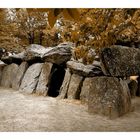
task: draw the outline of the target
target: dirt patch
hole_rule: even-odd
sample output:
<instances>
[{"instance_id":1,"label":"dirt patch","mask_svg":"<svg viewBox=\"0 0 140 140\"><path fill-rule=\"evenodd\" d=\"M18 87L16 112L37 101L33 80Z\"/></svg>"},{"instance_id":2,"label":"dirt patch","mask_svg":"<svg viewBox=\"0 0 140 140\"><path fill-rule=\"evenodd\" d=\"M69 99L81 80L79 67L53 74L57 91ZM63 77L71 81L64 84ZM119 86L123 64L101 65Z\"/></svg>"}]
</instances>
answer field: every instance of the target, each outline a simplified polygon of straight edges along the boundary
<instances>
[{"instance_id":1,"label":"dirt patch","mask_svg":"<svg viewBox=\"0 0 140 140\"><path fill-rule=\"evenodd\" d=\"M77 131L83 132L88 131L140 131L140 97L133 99L133 103L135 106L135 111L125 115L125 116L119 118L114 120L110 120L107 118L96 115L90 115L87 111L87 106L82 105L79 101L57 100L56 98L28 95L24 95L16 91L10 89L6 89L0 88L0 131L36 131L50 132L51 131L63 131L61 132L68 131L72 131L70 132Z\"/></svg>"}]
</instances>

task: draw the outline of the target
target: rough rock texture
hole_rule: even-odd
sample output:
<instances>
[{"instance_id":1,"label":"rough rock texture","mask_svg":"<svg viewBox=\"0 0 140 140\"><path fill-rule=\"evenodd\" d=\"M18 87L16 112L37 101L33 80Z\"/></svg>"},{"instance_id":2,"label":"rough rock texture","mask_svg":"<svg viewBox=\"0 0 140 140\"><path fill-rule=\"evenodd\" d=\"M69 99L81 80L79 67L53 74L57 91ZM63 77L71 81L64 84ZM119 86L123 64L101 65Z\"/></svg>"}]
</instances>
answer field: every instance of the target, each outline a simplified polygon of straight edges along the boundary
<instances>
[{"instance_id":1,"label":"rough rock texture","mask_svg":"<svg viewBox=\"0 0 140 140\"><path fill-rule=\"evenodd\" d=\"M140 75L140 49L135 48L131 48L122 46L112 46L109 48L105 48L102 50L100 55L102 64L102 70L103 70L105 75L118 76L124 76L126 77L134 75Z\"/></svg>"},{"instance_id":2,"label":"rough rock texture","mask_svg":"<svg viewBox=\"0 0 140 140\"><path fill-rule=\"evenodd\" d=\"M33 63L42 62L42 59L41 59L43 55L46 51L50 50L51 49L46 49L46 48L40 45L35 44L31 44L29 47L29 48L26 49L25 53L26 57L24 58L25 60L26 61L30 63Z\"/></svg>"},{"instance_id":3,"label":"rough rock texture","mask_svg":"<svg viewBox=\"0 0 140 140\"><path fill-rule=\"evenodd\" d=\"M17 64L21 64L22 61L27 61L30 65L34 63L38 63L43 62L45 61L50 62L57 64L61 64L68 61L69 59L70 61L71 55L71 47L75 46L72 44L74 43L68 42L69 43L65 42L67 43L62 43L55 47L48 47L46 48L40 45L35 44L31 44L26 50L18 54L13 54L15 55L10 54L9 56L0 56L2 57L1 60L7 64L15 63Z\"/></svg>"},{"instance_id":4,"label":"rough rock texture","mask_svg":"<svg viewBox=\"0 0 140 140\"><path fill-rule=\"evenodd\" d=\"M6 64L0 60L0 86L1 84L2 73L4 66L6 66Z\"/></svg>"},{"instance_id":5,"label":"rough rock texture","mask_svg":"<svg viewBox=\"0 0 140 140\"><path fill-rule=\"evenodd\" d=\"M84 78L83 77L76 74L73 74L71 78L68 91L67 96L68 99L80 99L80 95L81 89L83 82Z\"/></svg>"},{"instance_id":6,"label":"rough rock texture","mask_svg":"<svg viewBox=\"0 0 140 140\"><path fill-rule=\"evenodd\" d=\"M15 77L13 82L12 83L12 88L17 90L18 89L19 89L21 82L26 71L28 67L28 63L26 62L22 62L18 69Z\"/></svg>"},{"instance_id":7,"label":"rough rock texture","mask_svg":"<svg viewBox=\"0 0 140 140\"><path fill-rule=\"evenodd\" d=\"M88 110L91 113L95 113L109 117L111 119L118 117L123 115L131 110L131 99L129 90L126 82L121 80L119 82L119 79L111 77L95 77L91 79L95 82L90 84L89 93Z\"/></svg>"},{"instance_id":8,"label":"rough rock texture","mask_svg":"<svg viewBox=\"0 0 140 140\"><path fill-rule=\"evenodd\" d=\"M102 72L100 67L92 65L85 65L76 61L69 61L67 62L67 66L71 71L71 72L79 75L89 77L101 75L102 77L103 73L104 72Z\"/></svg>"},{"instance_id":9,"label":"rough rock texture","mask_svg":"<svg viewBox=\"0 0 140 140\"><path fill-rule=\"evenodd\" d=\"M15 63L19 65L20 63L21 65L22 60L23 62L26 56L26 52L24 50L23 52L16 54L12 54L8 56L2 56L1 60L5 63L8 64Z\"/></svg>"},{"instance_id":10,"label":"rough rock texture","mask_svg":"<svg viewBox=\"0 0 140 140\"><path fill-rule=\"evenodd\" d=\"M95 79L91 78L85 78L84 82L83 83L83 84L80 95L80 99L82 104L88 104L89 95L90 87L91 84L95 82L93 80Z\"/></svg>"},{"instance_id":11,"label":"rough rock texture","mask_svg":"<svg viewBox=\"0 0 140 140\"><path fill-rule=\"evenodd\" d=\"M44 63L42 69L39 79L38 84L36 89L36 93L44 95L46 95L48 90L47 83L48 85L48 79L51 72L52 66L54 64L50 63L46 63L48 62Z\"/></svg>"},{"instance_id":12,"label":"rough rock texture","mask_svg":"<svg viewBox=\"0 0 140 140\"><path fill-rule=\"evenodd\" d=\"M50 51L46 52L42 57L44 61L45 59L45 61L53 63L58 64L58 65L68 61L71 59L71 54L72 56L71 51L71 44L69 45L59 45L55 47L53 47Z\"/></svg>"},{"instance_id":13,"label":"rough rock texture","mask_svg":"<svg viewBox=\"0 0 140 140\"><path fill-rule=\"evenodd\" d=\"M21 64L22 62L22 60L23 62L26 56L26 52L24 51L22 52L17 54L11 55L10 54L9 59L11 59L12 63Z\"/></svg>"},{"instance_id":14,"label":"rough rock texture","mask_svg":"<svg viewBox=\"0 0 140 140\"><path fill-rule=\"evenodd\" d=\"M35 91L38 81L41 71L42 67L43 64L41 63L38 63L31 65L27 70L24 76L20 86L20 91L22 92L26 92L28 94L33 93Z\"/></svg>"},{"instance_id":15,"label":"rough rock texture","mask_svg":"<svg viewBox=\"0 0 140 140\"><path fill-rule=\"evenodd\" d=\"M130 83L128 84L130 91L131 97L135 97L136 95L136 93L138 89L138 82L134 80L130 81Z\"/></svg>"},{"instance_id":16,"label":"rough rock texture","mask_svg":"<svg viewBox=\"0 0 140 140\"><path fill-rule=\"evenodd\" d=\"M28 47L26 51L27 55L30 55L27 57L40 57L41 58L44 54L45 53L52 49L51 47L46 48L40 45L35 44L31 44L29 48Z\"/></svg>"},{"instance_id":17,"label":"rough rock texture","mask_svg":"<svg viewBox=\"0 0 140 140\"><path fill-rule=\"evenodd\" d=\"M1 86L5 87L10 88L12 87L12 83L15 79L16 73L17 75L18 65L16 64L12 64L5 66L2 73L1 84Z\"/></svg>"},{"instance_id":18,"label":"rough rock texture","mask_svg":"<svg viewBox=\"0 0 140 140\"><path fill-rule=\"evenodd\" d=\"M71 79L71 75L72 76L69 70L70 69L67 69L65 75L64 80L61 87L59 96L56 98L61 99L63 99L67 97L67 94L69 86L69 85Z\"/></svg>"}]
</instances>

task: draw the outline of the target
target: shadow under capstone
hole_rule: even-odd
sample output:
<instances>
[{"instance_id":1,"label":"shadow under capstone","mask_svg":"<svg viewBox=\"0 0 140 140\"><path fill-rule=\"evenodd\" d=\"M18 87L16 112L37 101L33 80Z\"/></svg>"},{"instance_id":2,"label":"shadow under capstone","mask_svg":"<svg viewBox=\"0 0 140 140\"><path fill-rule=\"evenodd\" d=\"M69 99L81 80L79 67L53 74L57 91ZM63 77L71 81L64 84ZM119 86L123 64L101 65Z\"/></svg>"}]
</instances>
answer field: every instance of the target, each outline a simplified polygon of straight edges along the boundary
<instances>
[{"instance_id":1,"label":"shadow under capstone","mask_svg":"<svg viewBox=\"0 0 140 140\"><path fill-rule=\"evenodd\" d=\"M66 64L62 65L53 64L53 65L49 79L47 86L48 86L48 96L55 97L57 97L59 95L59 91L64 79L65 73L65 65Z\"/></svg>"}]
</instances>

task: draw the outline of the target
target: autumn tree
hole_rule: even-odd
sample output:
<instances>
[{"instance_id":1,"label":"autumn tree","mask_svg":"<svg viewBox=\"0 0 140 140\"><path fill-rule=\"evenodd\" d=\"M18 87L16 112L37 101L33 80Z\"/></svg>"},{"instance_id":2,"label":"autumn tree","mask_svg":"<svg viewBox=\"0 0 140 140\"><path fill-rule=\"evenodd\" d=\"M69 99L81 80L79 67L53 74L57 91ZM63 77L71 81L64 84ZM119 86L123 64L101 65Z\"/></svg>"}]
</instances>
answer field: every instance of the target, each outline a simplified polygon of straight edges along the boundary
<instances>
[{"instance_id":1,"label":"autumn tree","mask_svg":"<svg viewBox=\"0 0 140 140\"><path fill-rule=\"evenodd\" d=\"M70 41L75 43L78 48L77 50L84 52L89 49L94 48L98 53L101 48L110 46L114 44L124 45L131 46L138 46L140 39L139 37L140 33L140 9L66 9L60 8L62 9L14 9L8 10L10 14L9 14L11 18L5 23L1 19L1 26L8 24L1 29L7 30L10 38L14 37L17 41L17 43L22 45L26 45L34 43L41 44L45 46L55 46L61 42L66 41ZM8 26L11 26L13 30L9 31ZM78 46L86 46L84 51L83 48ZM80 54L86 54L82 53Z\"/></svg>"},{"instance_id":2,"label":"autumn tree","mask_svg":"<svg viewBox=\"0 0 140 140\"><path fill-rule=\"evenodd\" d=\"M9 19L10 18L8 14L9 10L8 12L8 9L0 9L0 42L1 48L5 48L9 50L15 50L19 47L18 38L15 36L14 35L15 32L17 32L17 28L14 23L10 22Z\"/></svg>"},{"instance_id":3,"label":"autumn tree","mask_svg":"<svg viewBox=\"0 0 140 140\"><path fill-rule=\"evenodd\" d=\"M28 13L26 9L21 9L17 12L16 13L16 17L14 22L16 22L19 30L18 29L18 34L20 37L21 38L26 41L26 44L34 44L32 43L41 44L42 46L43 42L43 38L44 34L43 31L47 26L47 15L41 12L37 12L31 11L33 12Z\"/></svg>"},{"instance_id":4,"label":"autumn tree","mask_svg":"<svg viewBox=\"0 0 140 140\"><path fill-rule=\"evenodd\" d=\"M64 29L63 30L63 36L64 40L67 39L73 41L79 45L81 44L86 46L90 46L98 50L99 49L103 47L109 46L114 44L118 44L120 41L120 45L124 43L125 41L124 39L125 37L128 43L128 41L133 42L137 40L137 42L139 42L138 40L139 28L138 26L140 21L139 18L139 9L78 9L80 14L80 22L76 22L63 20Z\"/></svg>"}]
</instances>

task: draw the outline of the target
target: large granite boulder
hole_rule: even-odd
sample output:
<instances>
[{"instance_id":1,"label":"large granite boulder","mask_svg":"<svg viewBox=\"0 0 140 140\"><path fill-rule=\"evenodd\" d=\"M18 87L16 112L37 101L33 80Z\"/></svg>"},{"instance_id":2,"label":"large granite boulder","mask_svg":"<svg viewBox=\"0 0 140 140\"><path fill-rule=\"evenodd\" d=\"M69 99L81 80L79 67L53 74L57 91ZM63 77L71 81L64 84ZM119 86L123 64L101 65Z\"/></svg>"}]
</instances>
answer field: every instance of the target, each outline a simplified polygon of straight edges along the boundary
<instances>
[{"instance_id":1,"label":"large granite boulder","mask_svg":"<svg viewBox=\"0 0 140 140\"><path fill-rule=\"evenodd\" d=\"M24 92L28 94L30 94L34 92L35 92L35 91L39 78L42 68L43 63L42 65L42 63L37 63L32 65L26 70L28 71L26 71L21 83L19 91L20 90L22 92Z\"/></svg>"},{"instance_id":2,"label":"large granite boulder","mask_svg":"<svg viewBox=\"0 0 140 140\"><path fill-rule=\"evenodd\" d=\"M60 89L60 93L58 97L56 98L61 99L63 99L67 97L67 93L68 91L71 78L72 74L70 72L68 68L67 69L65 75L64 80Z\"/></svg>"},{"instance_id":3,"label":"large granite boulder","mask_svg":"<svg viewBox=\"0 0 140 140\"><path fill-rule=\"evenodd\" d=\"M93 65L85 65L82 63L80 63L76 61L69 61L67 62L67 66L71 71L71 72L82 76L89 77L98 76L102 76L103 74L103 72L102 72L100 67Z\"/></svg>"},{"instance_id":4,"label":"large granite boulder","mask_svg":"<svg viewBox=\"0 0 140 140\"><path fill-rule=\"evenodd\" d=\"M48 51L42 56L43 60L49 62L54 63L59 65L66 62L70 60L72 55L71 53L71 49L72 45L71 43L66 43L68 44L61 44L57 46L52 48L52 49L49 50L51 51Z\"/></svg>"},{"instance_id":5,"label":"large granite boulder","mask_svg":"<svg viewBox=\"0 0 140 140\"><path fill-rule=\"evenodd\" d=\"M50 63L46 63L48 62L44 63L42 69L39 79L38 84L36 89L36 93L38 94L45 95L43 96L47 95L48 87L47 86L49 77L51 72L52 66L54 64Z\"/></svg>"},{"instance_id":6,"label":"large granite boulder","mask_svg":"<svg viewBox=\"0 0 140 140\"><path fill-rule=\"evenodd\" d=\"M26 57L23 59L29 63L33 64L34 63L43 62L42 60L42 56L45 55L43 54L50 50L49 48L47 49L44 47L40 45L35 44L31 44L26 50L25 53Z\"/></svg>"},{"instance_id":7,"label":"large granite boulder","mask_svg":"<svg viewBox=\"0 0 140 140\"><path fill-rule=\"evenodd\" d=\"M70 99L80 99L80 95L81 89L83 82L84 78L83 77L76 74L73 74L70 81L68 90L67 94L67 98Z\"/></svg>"},{"instance_id":8,"label":"large granite boulder","mask_svg":"<svg viewBox=\"0 0 140 140\"><path fill-rule=\"evenodd\" d=\"M118 78L110 77L106 77L102 76L104 77L96 77L92 78L92 81L95 81L90 83L89 94L88 107L88 111L91 113L103 115L108 117L111 119L119 117L123 115L131 110L131 99L130 92L128 88L128 86L126 82L122 80L118 81L120 80Z\"/></svg>"},{"instance_id":9,"label":"large granite boulder","mask_svg":"<svg viewBox=\"0 0 140 140\"><path fill-rule=\"evenodd\" d=\"M53 48L50 47L46 48L40 45L35 44L31 44L26 50L20 53L16 54L11 54L8 56L4 56L1 58L3 62L5 62L6 64L17 63L15 64L20 64L23 62L21 61L26 61L31 64L40 62L44 62L42 60L42 56L51 49Z\"/></svg>"},{"instance_id":10,"label":"large granite boulder","mask_svg":"<svg viewBox=\"0 0 140 140\"><path fill-rule=\"evenodd\" d=\"M8 65L4 67L2 74L1 82L1 86L9 88L13 87L12 86L12 84L15 79L16 73L17 75L18 65L13 63L13 64Z\"/></svg>"},{"instance_id":11,"label":"large granite boulder","mask_svg":"<svg viewBox=\"0 0 140 140\"><path fill-rule=\"evenodd\" d=\"M135 48L131 48L123 46L118 46L114 45L116 46L110 46L112 47L102 49L101 53L100 54L101 59L102 69L103 70L105 75L109 75L119 77L127 77L135 75L140 75L140 49Z\"/></svg>"},{"instance_id":12,"label":"large granite boulder","mask_svg":"<svg viewBox=\"0 0 140 140\"><path fill-rule=\"evenodd\" d=\"M30 53L34 56L38 57L42 57L46 51L50 50L52 48L50 47L46 48L40 45L35 44L31 44L26 50L26 52Z\"/></svg>"},{"instance_id":13,"label":"large granite boulder","mask_svg":"<svg viewBox=\"0 0 140 140\"><path fill-rule=\"evenodd\" d=\"M17 90L18 89L19 89L21 82L26 71L28 67L28 63L26 62L22 62L18 69L15 77L13 82L12 83L12 88Z\"/></svg>"}]
</instances>

